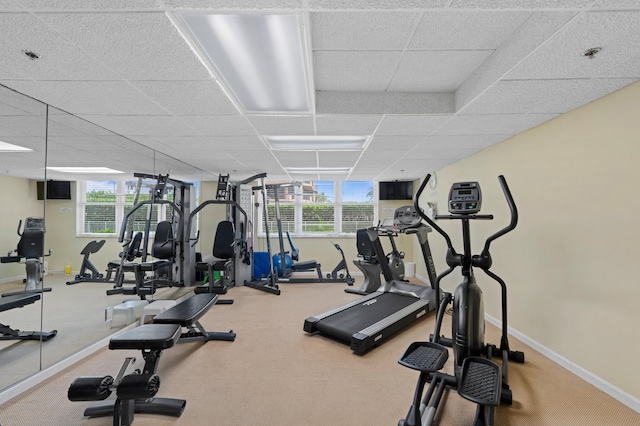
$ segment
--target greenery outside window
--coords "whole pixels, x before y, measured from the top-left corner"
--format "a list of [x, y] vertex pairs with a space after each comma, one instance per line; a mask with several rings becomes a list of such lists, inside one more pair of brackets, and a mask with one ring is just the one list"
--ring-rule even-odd
[[[137, 182], [136, 180], [125, 180], [121, 181], [77, 181], [77, 236], [115, 236], [119, 234], [124, 216], [133, 208]], [[172, 207], [165, 205], [146, 205], [137, 210], [133, 218], [133, 232], [144, 232], [149, 210], [151, 207], [150, 220], [150, 232], [153, 232], [158, 221], [171, 219]], [[152, 183], [143, 186], [137, 201], [148, 200], [153, 187]]]
[[[373, 181], [306, 181], [294, 184], [288, 183], [274, 184], [278, 189], [278, 196], [283, 234], [288, 231], [292, 234], [303, 235], [326, 235], [354, 234], [357, 229], [369, 227], [376, 223], [376, 211]], [[270, 233], [277, 233], [277, 221], [274, 189], [269, 189], [267, 193], [268, 203], [269, 227]], [[260, 232], [264, 234], [263, 221], [260, 219]]]

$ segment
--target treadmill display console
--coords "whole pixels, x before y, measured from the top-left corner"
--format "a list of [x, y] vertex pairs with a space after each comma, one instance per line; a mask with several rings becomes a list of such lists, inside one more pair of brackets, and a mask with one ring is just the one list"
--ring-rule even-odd
[[452, 185], [449, 195], [448, 209], [451, 214], [477, 214], [480, 210], [482, 197], [480, 187], [478, 182], [460, 182]]
[[421, 218], [415, 209], [413, 205], [410, 205], [397, 208], [394, 213], [394, 226], [400, 229], [405, 229], [418, 227], [421, 223]]

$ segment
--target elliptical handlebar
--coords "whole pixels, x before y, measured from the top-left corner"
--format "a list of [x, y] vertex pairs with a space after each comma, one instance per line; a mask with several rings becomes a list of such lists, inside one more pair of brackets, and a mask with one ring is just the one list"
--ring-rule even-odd
[[510, 223], [504, 228], [500, 230], [488, 237], [485, 243], [484, 250], [486, 252], [488, 252], [490, 247], [491, 242], [500, 237], [511, 231], [516, 227], [518, 220], [518, 211], [509, 188], [507, 184], [506, 180], [502, 174], [498, 178], [506, 200], [510, 210], [510, 214], [511, 218]]
[[[503, 175], [499, 175], [498, 179], [510, 210], [511, 220], [507, 226], [488, 237], [485, 243], [483, 252], [488, 252], [490, 247], [491, 242], [516, 228], [518, 220], [518, 212], [510, 190]], [[419, 215], [434, 229], [444, 237], [449, 248], [453, 249], [451, 240], [447, 233], [441, 228], [419, 208], [419, 199], [431, 176], [429, 173], [420, 186], [414, 199], [414, 206]], [[489, 220], [493, 219], [493, 215], [475, 215], [437, 215], [435, 219], [460, 219], [460, 218]]]
[[424, 180], [420, 186], [418, 190], [414, 199], [414, 207], [416, 211], [420, 216], [423, 219], [434, 229], [445, 238], [447, 245], [449, 249], [453, 249], [452, 243], [450, 238], [448, 234], [441, 228], [430, 218], [425, 214], [419, 206], [419, 200], [423, 191], [431, 177], [431, 174], [427, 174], [426, 178]]

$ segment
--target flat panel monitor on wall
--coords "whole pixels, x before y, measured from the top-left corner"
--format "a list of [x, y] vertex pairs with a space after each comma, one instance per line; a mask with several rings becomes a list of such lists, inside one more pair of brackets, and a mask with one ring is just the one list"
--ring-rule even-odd
[[412, 181], [393, 181], [391, 182], [379, 182], [379, 200], [411, 200], [413, 194]]
[[70, 181], [60, 181], [50, 180], [46, 182], [46, 198], [50, 200], [71, 200], [71, 185]]

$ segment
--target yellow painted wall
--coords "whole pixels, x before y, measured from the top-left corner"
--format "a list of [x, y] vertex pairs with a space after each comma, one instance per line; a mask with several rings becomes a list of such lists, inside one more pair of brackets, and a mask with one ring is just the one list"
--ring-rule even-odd
[[[484, 213], [496, 215], [495, 221], [473, 223], [474, 251], [480, 250], [485, 237], [508, 222], [508, 211], [497, 180], [499, 174], [505, 174], [519, 209], [520, 219], [517, 229], [493, 244], [494, 271], [505, 279], [509, 287], [509, 325], [554, 352], [636, 398], [640, 398], [640, 383], [633, 369], [640, 349], [637, 326], [640, 322], [640, 288], [633, 270], [640, 257], [639, 194], [637, 187], [640, 177], [640, 81], [436, 172], [439, 181], [435, 191], [427, 189], [422, 204], [436, 201], [441, 213], [446, 214], [446, 202], [450, 185], [456, 181], [476, 180], [481, 183]], [[478, 271], [478, 280], [484, 292], [486, 312], [495, 318], [500, 318], [498, 285]], [[445, 268], [443, 239], [434, 234], [431, 239], [438, 273]], [[459, 222], [441, 221], [441, 226], [451, 232], [459, 247]], [[452, 290], [458, 282], [457, 278], [445, 280], [445, 288]], [[418, 272], [424, 274], [424, 265], [420, 265]]]
[[[36, 180], [4, 176], [0, 176], [0, 186], [2, 189], [2, 201], [0, 205], [0, 255], [5, 256], [10, 252], [16, 249], [20, 238], [17, 232], [18, 225], [20, 220], [24, 221], [26, 217], [43, 217], [44, 211], [44, 202], [37, 200]], [[23, 263], [5, 263], [0, 265], [0, 280], [9, 279], [26, 276], [25, 267]], [[12, 256], [17, 253], [11, 253]]]

